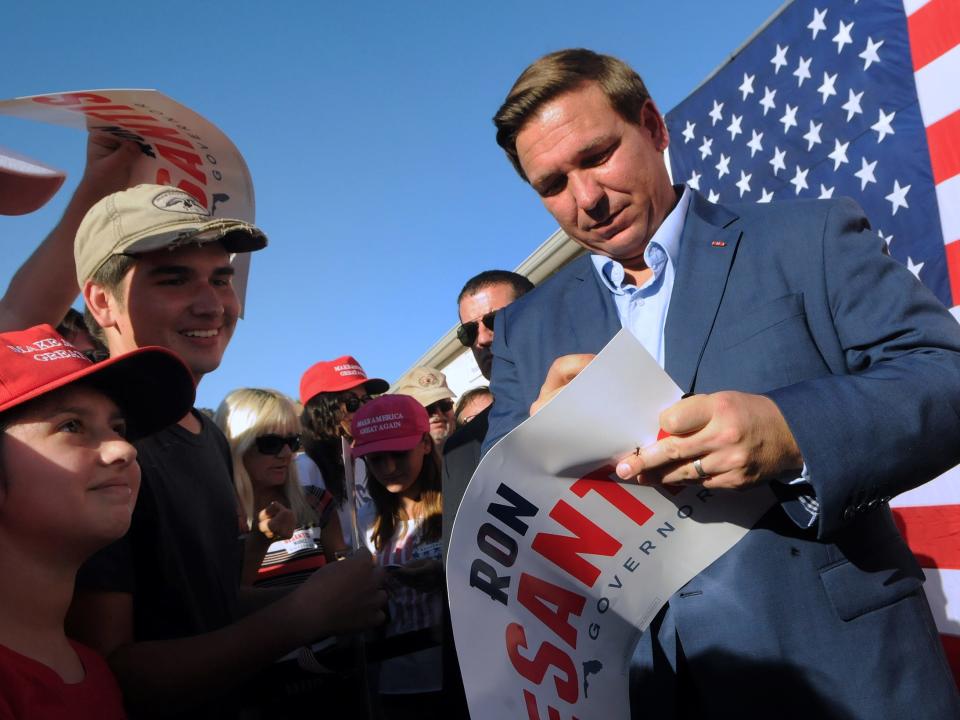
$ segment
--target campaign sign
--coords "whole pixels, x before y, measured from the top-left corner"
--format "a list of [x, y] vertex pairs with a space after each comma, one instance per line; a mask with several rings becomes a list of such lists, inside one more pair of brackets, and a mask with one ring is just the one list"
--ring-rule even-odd
[[[81, 128], [93, 133], [105, 133], [134, 142], [140, 147], [141, 155], [132, 172], [131, 185], [146, 183], [175, 186], [189, 193], [208, 209], [211, 215], [255, 222], [255, 201], [252, 180], [247, 166], [238, 149], [222, 131], [195, 112], [155, 90], [143, 89], [107, 89], [101, 90], [64, 92], [17, 98], [0, 102], [0, 113], [54, 124]], [[242, 253], [232, 259], [237, 271], [234, 281], [241, 303], [244, 299], [249, 267], [250, 253]]]
[[766, 486], [743, 492], [708, 490], [697, 484], [669, 490], [619, 481], [613, 471], [616, 458], [657, 441], [659, 412], [681, 398], [681, 391], [630, 333], [622, 330], [584, 371], [538, 413], [498, 442], [484, 457], [469, 485], [454, 524], [447, 561], [447, 581], [455, 640], [472, 719], [477, 720], [506, 718], [604, 720], [629, 718], [629, 661], [641, 634], [670, 596], [734, 545], [775, 501]]

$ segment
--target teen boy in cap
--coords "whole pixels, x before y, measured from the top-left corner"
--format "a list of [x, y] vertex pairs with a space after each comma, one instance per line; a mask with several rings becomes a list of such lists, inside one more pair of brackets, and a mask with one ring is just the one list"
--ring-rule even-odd
[[[229, 449], [222, 434], [209, 419], [193, 409], [184, 418], [138, 445], [143, 484], [129, 535], [94, 558], [80, 574], [73, 612], [73, 630], [108, 657], [132, 706], [146, 707], [167, 717], [202, 700], [210, 704], [196, 711], [206, 718], [231, 715], [229, 704], [217, 697], [257, 668], [320, 636], [363, 627], [382, 621], [383, 592], [368, 556], [329, 566], [288, 596], [237, 622], [242, 549]], [[196, 382], [219, 365], [239, 315], [239, 303], [232, 285], [231, 253], [258, 250], [267, 244], [262, 231], [244, 222], [211, 217], [190, 195], [170, 187], [143, 185], [108, 196], [94, 206], [81, 223], [75, 243], [77, 277], [90, 312], [102, 329], [111, 354], [119, 354], [149, 343], [174, 350], [185, 361]]]
[[396, 394], [412, 396], [426, 408], [430, 421], [430, 434], [437, 446], [438, 450], [442, 448], [444, 442], [456, 429], [453, 400], [454, 394], [448, 386], [444, 373], [432, 367], [420, 366], [412, 369], [400, 378], [394, 390]]
[[0, 335], [0, 544], [0, 685], [0, 718], [58, 720], [65, 717], [94, 720], [113, 720], [125, 717], [117, 683], [102, 659], [92, 651], [67, 639], [63, 625], [79, 565], [94, 551], [126, 533], [141, 480], [131, 440], [161, 429], [183, 416], [194, 400], [194, 386], [190, 373], [172, 353], [159, 348], [146, 348], [94, 365], [48, 325]]

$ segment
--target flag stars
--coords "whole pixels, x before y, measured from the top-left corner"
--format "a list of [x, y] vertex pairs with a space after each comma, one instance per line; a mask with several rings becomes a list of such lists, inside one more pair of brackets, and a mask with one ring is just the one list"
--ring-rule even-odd
[[838, 56], [841, 52], [846, 44], [852, 44], [851, 30], [854, 28], [854, 21], [847, 24], [840, 20], [837, 34], [831, 40], [837, 44]]
[[693, 189], [698, 190], [700, 189], [699, 181], [702, 176], [701, 173], [695, 172], [697, 171], [692, 171], [690, 179], [687, 181], [687, 185]]
[[812, 58], [804, 58], [801, 56], [798, 62], [798, 65], [796, 69], [793, 73], [794, 76], [798, 78], [798, 87], [802, 86], [804, 81], [811, 78], [810, 69], [810, 65], [812, 61]]
[[752, 177], [752, 174], [748, 174], [741, 170], [740, 173], [740, 178], [736, 184], [736, 186], [740, 192], [741, 199], [745, 193], [750, 192], [750, 181]]
[[722, 120], [722, 111], [724, 103], [714, 100], [713, 104], [713, 108], [709, 114], [712, 120], [712, 127]]
[[755, 75], [747, 75], [745, 72], [743, 76], [743, 81], [738, 88], [742, 94], [742, 100], [746, 100], [749, 95], [754, 93], [753, 83], [755, 79]]
[[798, 125], [796, 118], [798, 107], [796, 106], [792, 106], [787, 102], [785, 112], [779, 121], [784, 124], [784, 133], [786, 134], [791, 127], [797, 127]]
[[698, 149], [701, 155], [701, 160], [704, 160], [708, 156], [712, 155], [712, 138], [704, 137], [703, 141], [701, 145]]
[[826, 103], [829, 97], [836, 95], [835, 84], [838, 76], [838, 72], [831, 75], [824, 71], [823, 76], [823, 81], [817, 92], [821, 94], [822, 98], [822, 104]]
[[879, 111], [879, 118], [871, 127], [878, 135], [877, 142], [880, 143], [889, 134], [896, 134], [892, 127], [892, 122], [897, 111], [891, 112], [888, 116], [881, 108]]
[[764, 88], [764, 97], [758, 102], [764, 109], [763, 113], [765, 117], [769, 110], [775, 109], [776, 105], [774, 100], [777, 91], [769, 89], [766, 85]]
[[708, 202], [715, 203], [719, 202], [720, 198], [719, 194], [713, 190], [710, 190], [708, 194]]
[[781, 170], [786, 170], [785, 160], [786, 150], [782, 151], [775, 145], [773, 156], [769, 162], [773, 168], [773, 174], [776, 175]]
[[687, 120], [685, 128], [682, 133], [684, 140], [685, 144], [694, 140], [695, 138], [694, 129], [695, 131], [695, 123]]
[[827, 156], [834, 161], [834, 171], [838, 170], [841, 164], [847, 164], [849, 161], [847, 157], [847, 149], [850, 143], [849, 142], [842, 143], [837, 139], [835, 139], [835, 146], [833, 151]]
[[828, 188], [823, 184], [821, 182], [820, 187], [820, 193], [817, 199], [831, 199], [835, 189], [835, 185]]
[[761, 191], [761, 197], [756, 201], [759, 203], [769, 203], [773, 198], [773, 192], [763, 188]]
[[730, 123], [726, 130], [730, 133], [730, 140], [733, 141], [737, 135], [742, 134], [741, 124], [742, 122], [742, 117], [735, 114], [732, 114]]
[[819, 32], [827, 30], [824, 20], [827, 14], [827, 9], [822, 10], [814, 9], [813, 19], [811, 21], [806, 27], [812, 31], [812, 39], [815, 40]]
[[799, 165], [795, 168], [795, 175], [789, 182], [795, 186], [795, 194], [798, 195], [803, 190], [809, 187], [806, 180], [807, 175], [809, 171], [808, 169], [801, 169]]
[[864, 60], [864, 72], [875, 62], [879, 63], [880, 61], [878, 51], [885, 42], [882, 40], [876, 43], [873, 42], [872, 37], [868, 37], [865, 49], [857, 56]]
[[730, 159], [732, 159], [721, 152], [719, 162], [715, 166], [718, 172], [718, 179], [722, 178], [725, 175], [730, 173], [729, 167]]
[[847, 102], [840, 107], [847, 111], [847, 123], [851, 120], [855, 114], [862, 114], [861, 99], [864, 94], [864, 90], [855, 94], [851, 88], [848, 92], [849, 93]]
[[869, 183], [876, 183], [874, 172], [878, 161], [875, 161], [868, 163], [865, 157], [861, 159], [861, 169], [853, 174], [853, 175], [861, 180], [861, 191], [863, 191]]
[[778, 43], [776, 46], [776, 52], [774, 56], [770, 61], [775, 67], [775, 74], [778, 74], [780, 69], [788, 64], [786, 57], [789, 46], [781, 47]]
[[763, 149], [762, 143], [763, 133], [752, 130], [752, 135], [751, 139], [747, 144], [751, 151], [751, 159], [758, 152], [762, 151]]
[[907, 262], [907, 269], [920, 281], [919, 274], [923, 267], [925, 263], [924, 262], [916, 263], [908, 255]]
[[909, 209], [909, 205], [906, 201], [906, 196], [911, 188], [911, 184], [901, 187], [898, 180], [895, 179], [893, 191], [884, 198], [891, 203], [892, 209], [892, 215], [896, 215], [899, 208]]
[[814, 145], [822, 143], [820, 132], [823, 126], [823, 122], [816, 124], [811, 120], [809, 123], [809, 128], [807, 133], [803, 135], [803, 138], [808, 141], [808, 152], [812, 149]]
[[884, 242], [888, 251], [889, 251], [889, 247], [893, 239], [893, 235], [885, 236], [882, 231], [883, 230], [878, 230], [878, 235]]

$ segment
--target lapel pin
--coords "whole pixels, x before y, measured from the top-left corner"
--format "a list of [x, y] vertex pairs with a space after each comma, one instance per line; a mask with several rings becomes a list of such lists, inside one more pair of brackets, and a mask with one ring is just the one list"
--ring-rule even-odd
[[715, 240], [711, 242], [711, 246], [714, 247], [725, 247], [727, 243], [725, 241], [719, 240]]

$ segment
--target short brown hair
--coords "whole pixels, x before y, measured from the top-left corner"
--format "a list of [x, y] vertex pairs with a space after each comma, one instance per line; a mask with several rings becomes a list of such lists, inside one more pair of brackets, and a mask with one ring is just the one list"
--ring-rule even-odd
[[[118, 301], [122, 308], [125, 304], [125, 300], [121, 289], [124, 278], [134, 265], [136, 258], [132, 256], [120, 254], [116, 254], [109, 257], [91, 276], [88, 280], [103, 288]], [[105, 345], [106, 339], [102, 329], [94, 318], [88, 307], [85, 306], [83, 319], [88, 331], [96, 340]]]
[[527, 122], [541, 106], [560, 95], [591, 82], [596, 82], [606, 95], [615, 111], [628, 122], [637, 123], [642, 106], [651, 98], [640, 76], [628, 65], [619, 59], [581, 48], [557, 51], [544, 56], [525, 69], [514, 84], [493, 120], [497, 128], [496, 141], [503, 148], [517, 172], [524, 180], [529, 182], [520, 164], [516, 147], [517, 136]]

